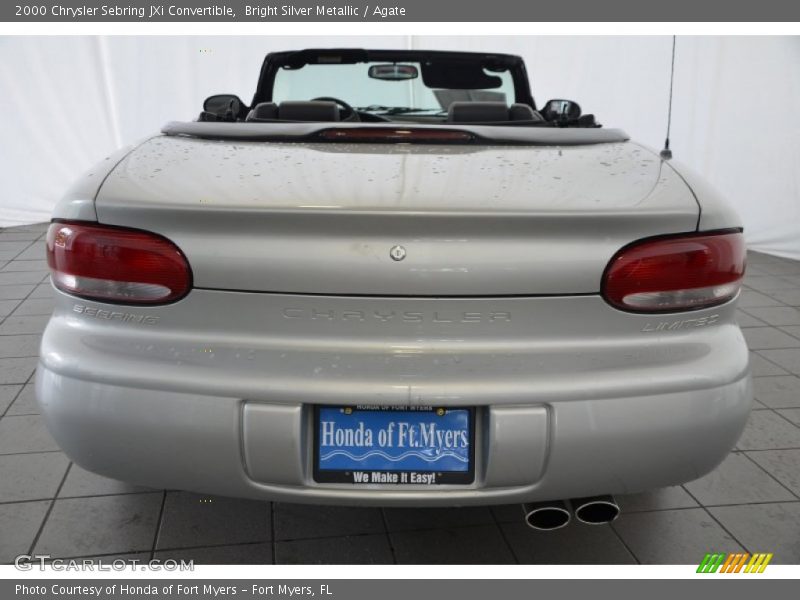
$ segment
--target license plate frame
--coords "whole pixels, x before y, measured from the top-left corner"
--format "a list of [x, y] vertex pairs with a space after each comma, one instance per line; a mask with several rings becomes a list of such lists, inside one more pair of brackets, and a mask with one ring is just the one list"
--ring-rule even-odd
[[[452, 407], [438, 408], [426, 406], [417, 407], [407, 406], [341, 406], [315, 405], [313, 411], [312, 434], [313, 458], [313, 480], [318, 483], [338, 483], [358, 486], [382, 484], [402, 486], [411, 485], [469, 485], [475, 482], [475, 459], [476, 411], [474, 407]], [[431, 416], [431, 421], [444, 417], [437, 415], [436, 410], [448, 411], [444, 416], [450, 415], [459, 417], [466, 415], [468, 446], [465, 453], [468, 461], [466, 469], [461, 470], [414, 468], [398, 468], [394, 469], [350, 466], [338, 468], [322, 468], [320, 457], [321, 417], [324, 412], [329, 415], [331, 411], [342, 411], [351, 409], [351, 415], [362, 415], [366, 413], [380, 414], [382, 419], [387, 420], [394, 418], [394, 422], [406, 415], [414, 415], [416, 419]], [[371, 449], [376, 449], [376, 436], [374, 434]]]

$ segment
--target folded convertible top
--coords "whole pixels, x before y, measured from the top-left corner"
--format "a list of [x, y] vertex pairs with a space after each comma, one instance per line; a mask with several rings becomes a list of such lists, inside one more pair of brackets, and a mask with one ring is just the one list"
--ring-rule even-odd
[[303, 142], [438, 143], [450, 144], [564, 146], [622, 142], [631, 138], [621, 129], [536, 127], [460, 124], [414, 124], [346, 122], [292, 122], [288, 123], [274, 122], [269, 123], [239, 122], [169, 122], [162, 129], [162, 133], [172, 136], [189, 136], [207, 139], [247, 141]]

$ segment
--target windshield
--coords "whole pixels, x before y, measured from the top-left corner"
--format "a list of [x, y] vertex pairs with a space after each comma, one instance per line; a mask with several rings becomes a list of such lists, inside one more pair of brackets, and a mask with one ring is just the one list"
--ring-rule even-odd
[[[508, 103], [514, 103], [514, 83], [509, 71], [489, 71], [482, 68], [482, 74], [491, 86], [478, 89], [467, 89], [452, 87], [428, 87], [423, 79], [431, 80], [422, 75], [424, 67], [420, 62], [404, 61], [396, 64], [416, 68], [417, 76], [409, 79], [383, 79], [370, 77], [370, 67], [387, 67], [387, 62], [371, 62], [351, 64], [308, 64], [298, 69], [279, 69], [275, 77], [272, 96], [272, 101], [277, 103], [294, 100], [309, 100], [319, 97], [334, 97], [343, 100], [358, 110], [373, 112], [443, 112], [455, 101], [502, 101]], [[439, 74], [438, 80], [447, 80]]]

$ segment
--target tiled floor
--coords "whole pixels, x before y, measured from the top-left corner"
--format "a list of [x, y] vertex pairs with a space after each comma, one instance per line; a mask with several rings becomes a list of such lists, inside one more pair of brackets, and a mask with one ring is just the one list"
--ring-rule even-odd
[[619, 498], [624, 514], [611, 526], [594, 527], [576, 524], [555, 532], [537, 533], [523, 525], [519, 506], [434, 510], [316, 507], [201, 497], [190, 493], [144, 489], [96, 476], [71, 463], [57, 448], [41, 422], [33, 396], [32, 381], [40, 336], [49, 314], [51, 293], [42, 256], [43, 225], [0, 230], [0, 563], [10, 563], [18, 553], [45, 553], [57, 557], [193, 558], [198, 563], [445, 563], [682, 563], [698, 561], [707, 550], [775, 552], [774, 562], [800, 564], [800, 263], [751, 253], [745, 290], [741, 299], [740, 322], [752, 351], [756, 405], [737, 450], [712, 474], [684, 486]]

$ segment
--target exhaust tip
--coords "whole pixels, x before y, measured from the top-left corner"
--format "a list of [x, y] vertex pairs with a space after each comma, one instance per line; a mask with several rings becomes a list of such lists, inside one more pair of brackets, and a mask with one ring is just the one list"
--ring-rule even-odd
[[575, 509], [575, 517], [581, 522], [586, 524], [595, 525], [607, 524], [615, 520], [620, 515], [620, 509], [613, 497], [608, 495], [581, 499], [572, 501], [572, 504]]
[[543, 531], [548, 531], [562, 528], [568, 524], [571, 518], [570, 512], [563, 501], [547, 502], [527, 504], [523, 504], [523, 510], [526, 524], [533, 529]]

